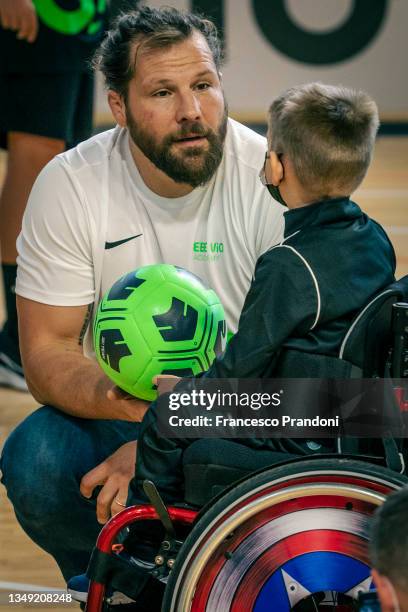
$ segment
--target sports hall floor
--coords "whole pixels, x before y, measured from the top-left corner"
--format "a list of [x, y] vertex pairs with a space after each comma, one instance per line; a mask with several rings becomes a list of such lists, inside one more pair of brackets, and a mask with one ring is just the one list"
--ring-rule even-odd
[[[408, 137], [396, 137], [382, 136], [377, 142], [375, 158], [363, 185], [355, 196], [356, 201], [375, 219], [385, 226], [396, 250], [398, 266], [397, 273], [398, 277], [408, 273]], [[64, 584], [54, 561], [33, 544], [23, 532], [16, 521], [10, 504], [5, 495], [3, 487], [0, 487], [0, 610], [16, 610], [16, 606], [4, 605], [4, 594], [10, 590], [26, 588], [33, 591], [32, 585], [60, 588], [64, 588]], [[9, 431], [36, 407], [35, 401], [28, 395], [0, 388], [0, 449]], [[4, 171], [5, 155], [0, 157], [0, 182]], [[37, 612], [44, 612], [50, 608], [34, 606]], [[2, 302], [0, 297], [0, 321], [2, 318]], [[19, 587], [13, 583], [19, 583]]]

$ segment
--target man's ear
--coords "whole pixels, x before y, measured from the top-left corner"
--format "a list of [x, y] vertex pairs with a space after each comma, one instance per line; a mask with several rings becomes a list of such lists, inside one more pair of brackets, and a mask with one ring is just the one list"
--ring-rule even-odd
[[272, 185], [279, 186], [284, 177], [284, 168], [282, 163], [280, 159], [275, 151], [270, 151], [269, 158], [265, 161], [270, 164], [270, 174]]
[[373, 580], [377, 590], [378, 596], [381, 606], [381, 612], [396, 612], [398, 609], [398, 604], [395, 600], [396, 596], [391, 584], [388, 578], [380, 574], [376, 569], [372, 569]]
[[108, 94], [108, 102], [114, 118], [118, 125], [122, 127], [126, 127], [127, 123], [126, 118], [126, 110], [124, 101], [122, 96], [117, 92], [109, 89]]

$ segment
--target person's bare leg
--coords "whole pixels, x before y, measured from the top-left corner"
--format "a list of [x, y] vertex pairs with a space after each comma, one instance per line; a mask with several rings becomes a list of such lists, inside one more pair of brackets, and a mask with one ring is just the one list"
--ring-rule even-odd
[[16, 264], [16, 240], [21, 228], [22, 218], [32, 186], [37, 176], [44, 166], [56, 155], [64, 151], [65, 145], [64, 141], [20, 132], [9, 132], [8, 137], [8, 155], [7, 170], [0, 198], [0, 242], [2, 263], [11, 264]]
[[18, 345], [18, 330], [14, 288], [16, 275], [16, 240], [21, 229], [22, 218], [33, 183], [41, 170], [54, 156], [65, 149], [65, 141], [19, 132], [9, 132], [8, 137], [8, 157], [6, 174], [0, 196], [0, 244], [6, 312], [6, 321], [0, 335], [0, 383], [24, 390], [26, 386], [22, 374], [20, 357]]

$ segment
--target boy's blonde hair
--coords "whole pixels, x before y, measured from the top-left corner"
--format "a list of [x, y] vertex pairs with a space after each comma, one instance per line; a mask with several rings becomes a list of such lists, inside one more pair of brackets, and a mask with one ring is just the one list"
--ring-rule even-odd
[[273, 101], [269, 111], [269, 129], [268, 134], [269, 148], [279, 154], [286, 154], [292, 162], [297, 177], [303, 187], [318, 199], [335, 194], [348, 195], [356, 189], [363, 179], [369, 166], [379, 125], [377, 105], [367, 93], [338, 86], [325, 85], [320, 83], [312, 83], [301, 86], [290, 88]]

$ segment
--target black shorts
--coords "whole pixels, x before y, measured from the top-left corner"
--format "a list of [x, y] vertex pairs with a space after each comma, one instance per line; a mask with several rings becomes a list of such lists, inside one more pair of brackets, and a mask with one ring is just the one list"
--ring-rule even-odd
[[7, 133], [13, 131], [21, 132], [63, 140], [69, 148], [90, 137], [92, 133], [92, 127], [94, 79], [92, 73], [79, 71], [54, 74], [8, 74], [0, 73], [0, 147], [7, 148]]

